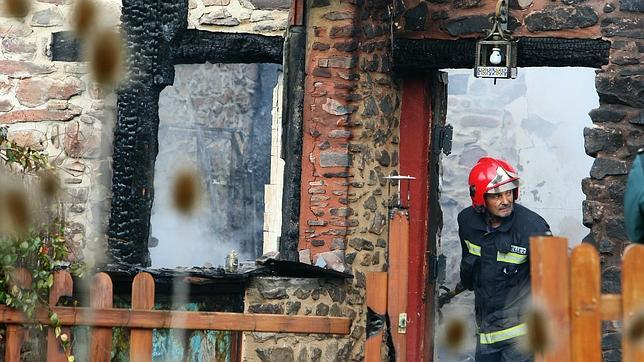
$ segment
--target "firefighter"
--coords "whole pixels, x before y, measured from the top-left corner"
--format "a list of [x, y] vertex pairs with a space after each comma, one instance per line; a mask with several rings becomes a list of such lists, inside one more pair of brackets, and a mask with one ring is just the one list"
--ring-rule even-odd
[[628, 237], [632, 242], [644, 244], [644, 148], [639, 150], [635, 158], [627, 180], [627, 184], [624, 199], [624, 218]]
[[469, 176], [469, 190], [473, 205], [461, 211], [458, 216], [459, 235], [462, 248], [462, 258], [460, 268], [461, 283], [464, 288], [475, 291], [475, 313], [478, 329], [477, 333], [476, 362], [506, 361], [519, 362], [532, 360], [532, 355], [518, 347], [519, 337], [526, 334], [525, 316], [528, 305], [530, 293], [529, 238], [535, 235], [545, 235], [550, 233], [549, 225], [542, 217], [527, 208], [515, 203], [519, 193], [519, 177], [515, 169], [505, 161], [489, 157], [482, 157], [472, 169]]

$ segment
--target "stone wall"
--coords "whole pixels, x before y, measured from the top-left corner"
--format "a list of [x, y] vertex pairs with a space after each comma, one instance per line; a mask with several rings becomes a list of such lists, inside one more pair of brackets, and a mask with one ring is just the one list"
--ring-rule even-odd
[[[9, 138], [22, 145], [47, 152], [52, 164], [57, 167], [63, 189], [59, 200], [65, 207], [67, 219], [70, 223], [67, 233], [77, 248], [86, 248], [86, 256], [90, 259], [103, 256], [104, 236], [110, 204], [112, 133], [114, 127], [116, 98], [113, 93], [102, 89], [94, 83], [89, 75], [85, 64], [52, 62], [49, 46], [52, 33], [70, 29], [69, 23], [72, 9], [71, 1], [34, 2], [28, 15], [22, 19], [16, 18], [0, 17], [0, 125], [9, 125]], [[117, 22], [119, 14], [119, 3], [106, 1], [100, 4], [106, 23]]]
[[[293, 315], [347, 317], [355, 319], [364, 302], [361, 292], [353, 287], [351, 281], [315, 279], [271, 277], [273, 278], [257, 278], [253, 280], [247, 290], [245, 298], [245, 313], [259, 313]], [[364, 325], [353, 323], [350, 336], [339, 336], [249, 332], [243, 335], [243, 351], [242, 360], [267, 362], [300, 361], [304, 362], [313, 361], [334, 361], [341, 362], [359, 359], [353, 351], [361, 349], [365, 332]]]
[[[617, 3], [609, 2], [604, 7], [605, 14], [599, 18], [602, 36], [611, 41], [610, 64], [603, 67], [597, 74], [595, 85], [600, 99], [600, 106], [589, 113], [595, 125], [584, 130], [586, 152], [595, 158], [589, 177], [583, 180], [582, 188], [587, 197], [583, 207], [584, 224], [591, 228], [591, 232], [584, 241], [594, 244], [599, 249], [602, 265], [602, 293], [620, 293], [621, 256], [628, 242], [623, 222], [623, 195], [628, 171], [638, 148], [644, 147], [644, 74], [642, 68], [644, 45], [644, 23], [643, 19], [644, 3], [636, 1], [621, 0]], [[605, 321], [605, 334], [603, 339], [604, 359], [608, 361], [621, 361], [619, 324]]]
[[282, 35], [286, 29], [291, 0], [189, 0], [188, 28], [210, 31], [223, 32], [252, 33], [266, 35]]
[[[508, 28], [517, 36], [529, 36], [575, 38], [595, 38], [599, 36], [600, 30], [599, 20], [600, 14], [611, 13], [615, 8], [615, 4], [599, 0], [585, 0], [581, 1], [565, 0], [557, 2], [546, 0], [521, 0], [519, 1], [509, 1], [510, 10]], [[395, 30], [399, 35], [407, 37], [423, 37], [435, 39], [452, 39], [458, 37], [477, 37], [482, 35], [482, 30], [491, 28], [488, 18], [495, 12], [496, 1], [482, 0], [431, 0], [427, 1], [407, 0], [403, 4], [399, 3], [401, 16], [396, 21]]]
[[387, 25], [374, 21], [376, 14], [382, 14], [382, 4], [366, 2], [360, 6], [347, 2], [322, 2], [313, 2], [309, 16], [310, 24], [308, 39], [310, 49], [306, 84], [302, 184], [302, 199], [300, 219], [300, 248], [303, 261], [316, 261], [315, 255], [332, 251], [341, 259], [347, 246], [352, 250], [347, 254], [349, 265], [359, 251], [373, 252], [375, 244], [384, 247], [386, 236], [386, 176], [393, 174], [398, 163], [397, 148], [397, 133], [399, 104], [398, 89], [390, 74], [390, 44]]

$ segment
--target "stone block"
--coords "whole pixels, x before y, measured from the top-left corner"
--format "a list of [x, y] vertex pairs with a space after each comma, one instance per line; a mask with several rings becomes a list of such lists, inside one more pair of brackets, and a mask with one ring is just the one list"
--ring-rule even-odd
[[[404, 29], [408, 31], [417, 31], [424, 30], [427, 18], [428, 13], [427, 4], [426, 2], [420, 2], [418, 5], [406, 11], [404, 15], [405, 22], [404, 23]], [[480, 1], [476, 0], [474, 1]]]
[[11, 37], [25, 37], [29, 35], [33, 32], [32, 28], [23, 22], [12, 19], [2, 18], [2, 20], [0, 23], [0, 37], [4, 38]]
[[230, 0], [203, 0], [203, 4], [206, 6], [226, 6], [230, 4]]
[[352, 12], [340, 11], [333, 11], [323, 15], [323, 18], [333, 21], [344, 20], [351, 19], [355, 16]]
[[344, 261], [345, 257], [344, 252], [340, 250], [325, 252], [317, 254], [316, 265], [318, 265], [318, 262], [321, 258], [324, 262], [325, 268], [334, 270], [340, 272], [346, 272], [348, 269]]
[[616, 123], [621, 121], [626, 116], [627, 112], [622, 106], [605, 104], [597, 108], [590, 111], [589, 114], [593, 122], [598, 123], [611, 122]]
[[58, 7], [54, 6], [43, 10], [37, 11], [32, 15], [31, 25], [35, 27], [49, 27], [63, 25], [64, 19], [63, 15], [61, 11]]
[[0, 74], [2, 74], [12, 78], [26, 78], [31, 77], [36, 75], [49, 74], [55, 71], [54, 66], [50, 65], [41, 65], [30, 62], [11, 60], [0, 60]]
[[334, 43], [336, 44], [333, 45], [334, 48], [340, 51], [347, 52], [352, 52], [358, 49], [359, 45], [359, 42], [354, 40], [350, 40], [352, 41]]
[[67, 121], [80, 114], [81, 110], [80, 109], [60, 110], [48, 110], [37, 109], [33, 110], [15, 110], [7, 113], [0, 116], [0, 124], [9, 124], [21, 122], [59, 121]]
[[590, 157], [596, 157], [598, 152], [602, 151], [607, 152], [614, 152], [625, 145], [625, 138], [619, 129], [599, 127], [587, 127], [583, 130], [585, 151]]
[[[311, 256], [310, 249], [305, 249], [303, 250], [299, 250], [299, 262], [307, 264], [311, 264]], [[306, 297], [305, 298], [301, 298], [301, 299], [305, 299]], [[297, 296], [297, 292], [296, 290], [296, 294]]]
[[10, 99], [5, 98], [1, 98], [3, 99], [0, 99], [0, 112], [7, 112], [11, 110], [14, 106]]
[[80, 158], [95, 158], [100, 156], [101, 144], [100, 130], [92, 125], [87, 124], [83, 122], [76, 121], [68, 124], [65, 129], [65, 133], [64, 148], [67, 155], [71, 157]]
[[27, 147], [38, 151], [42, 151], [46, 148], [47, 142], [46, 136], [44, 133], [34, 129], [25, 130], [13, 131], [9, 132], [7, 139], [14, 142], [18, 145], [22, 147]]
[[[608, 103], [622, 103], [637, 108], [644, 108], [644, 83], [641, 78], [641, 75], [637, 74], [639, 71], [637, 67], [632, 71], [633, 67], [620, 67], [617, 75], [606, 72], [599, 72], [595, 82], [597, 91], [600, 97], [600, 101]], [[642, 34], [644, 35], [644, 30]]]
[[532, 12], [526, 16], [525, 23], [529, 31], [533, 32], [540, 31], [547, 31], [567, 29], [584, 28], [592, 26], [596, 24], [598, 20], [598, 15], [592, 7], [588, 6], [554, 6]]
[[454, 36], [458, 36], [466, 34], [479, 33], [484, 29], [489, 29], [490, 25], [488, 17], [483, 15], [479, 15], [477, 16], [463, 16], [454, 18], [446, 21], [443, 25], [443, 30], [447, 31], [450, 35]]
[[609, 175], [625, 175], [628, 173], [628, 169], [627, 165], [625, 161], [602, 157], [595, 158], [595, 160], [591, 169], [590, 174], [593, 178], [602, 179]]
[[311, 8], [316, 8], [325, 7], [330, 5], [330, 0], [312, 0], [311, 4]]
[[344, 26], [335, 26], [331, 27], [329, 34], [330, 39], [331, 38], [345, 38], [352, 37], [356, 36], [359, 32], [357, 28], [352, 25], [346, 25]]
[[379, 235], [383, 232], [386, 225], [387, 220], [386, 216], [379, 212], [376, 212], [371, 224], [369, 228], [369, 232], [375, 234]]
[[249, 0], [253, 5], [256, 9], [269, 10], [286, 10], [290, 9], [291, 0]]
[[284, 314], [284, 310], [283, 305], [266, 303], [267, 304], [251, 304], [248, 309], [249, 313], [270, 314]]
[[73, 77], [69, 77], [62, 81], [59, 81], [48, 78], [30, 78], [22, 80], [18, 83], [16, 94], [18, 101], [25, 106], [34, 107], [41, 105], [52, 99], [67, 100], [81, 92], [82, 82], [77, 78]]
[[204, 13], [199, 19], [199, 23], [203, 25], [233, 26], [236, 26], [240, 24], [240, 21], [232, 16], [225, 8], [221, 8], [221, 9], [211, 12]]
[[336, 100], [331, 98], [327, 98], [325, 103], [322, 105], [322, 109], [326, 112], [332, 115], [346, 115], [351, 113], [355, 110], [352, 106], [344, 105]]
[[257, 279], [257, 285], [258, 289], [263, 298], [268, 299], [284, 299], [288, 298], [286, 288], [280, 280], [269, 279], [263, 278], [265, 279]]
[[638, 12], [644, 12], [644, 2], [640, 0], [619, 0], [619, 7], [621, 11]]
[[635, 38], [640, 39], [644, 39], [644, 18], [640, 17], [606, 17], [601, 20], [600, 24], [602, 33], [605, 36], [611, 37], [615, 36]]
[[314, 50], [323, 51], [330, 49], [330, 45], [319, 42], [314, 42], [312, 46], [313, 51]]
[[349, 167], [351, 164], [351, 158], [349, 153], [345, 152], [327, 151], [320, 152], [320, 167]]
[[348, 245], [358, 251], [367, 250], [373, 250], [374, 246], [372, 242], [368, 240], [361, 238], [351, 238], [349, 241]]
[[89, 187], [69, 187], [64, 190], [64, 202], [71, 204], [84, 204], [88, 201], [89, 193]]
[[3, 53], [7, 58], [19, 60], [32, 60], [37, 50], [37, 46], [35, 42], [29, 41], [23, 38], [13, 37], [7, 37], [2, 40], [2, 49]]
[[294, 353], [292, 347], [276, 347], [274, 348], [260, 348], [256, 349], [257, 356], [261, 362], [273, 362], [294, 361]]
[[454, 8], [460, 9], [464, 9], [477, 7], [480, 6], [480, 0], [454, 0], [453, 5], [454, 3]]

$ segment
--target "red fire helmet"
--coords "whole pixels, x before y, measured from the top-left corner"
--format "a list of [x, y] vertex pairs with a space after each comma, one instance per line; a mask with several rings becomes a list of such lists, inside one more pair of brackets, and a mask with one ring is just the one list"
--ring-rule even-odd
[[498, 193], [510, 190], [514, 190], [514, 200], [518, 199], [519, 177], [516, 170], [508, 163], [503, 160], [486, 156], [481, 158], [472, 168], [469, 175], [469, 184], [470, 196], [472, 200], [472, 205], [476, 208], [485, 207], [484, 193]]

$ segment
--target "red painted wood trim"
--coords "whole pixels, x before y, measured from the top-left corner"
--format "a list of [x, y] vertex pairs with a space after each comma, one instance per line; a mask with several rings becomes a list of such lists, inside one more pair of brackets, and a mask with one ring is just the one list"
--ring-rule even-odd
[[[433, 356], [423, 356], [424, 344], [433, 341], [432, 331], [425, 331], [425, 303], [423, 299], [424, 286], [427, 279], [427, 270], [425, 254], [427, 247], [429, 181], [428, 172], [431, 108], [429, 89], [429, 77], [416, 76], [403, 79], [400, 130], [400, 175], [412, 175], [417, 178], [410, 185], [411, 203], [409, 211], [410, 219], [410, 229], [408, 299], [407, 361], [431, 361]], [[405, 190], [402, 199], [406, 198]]]

